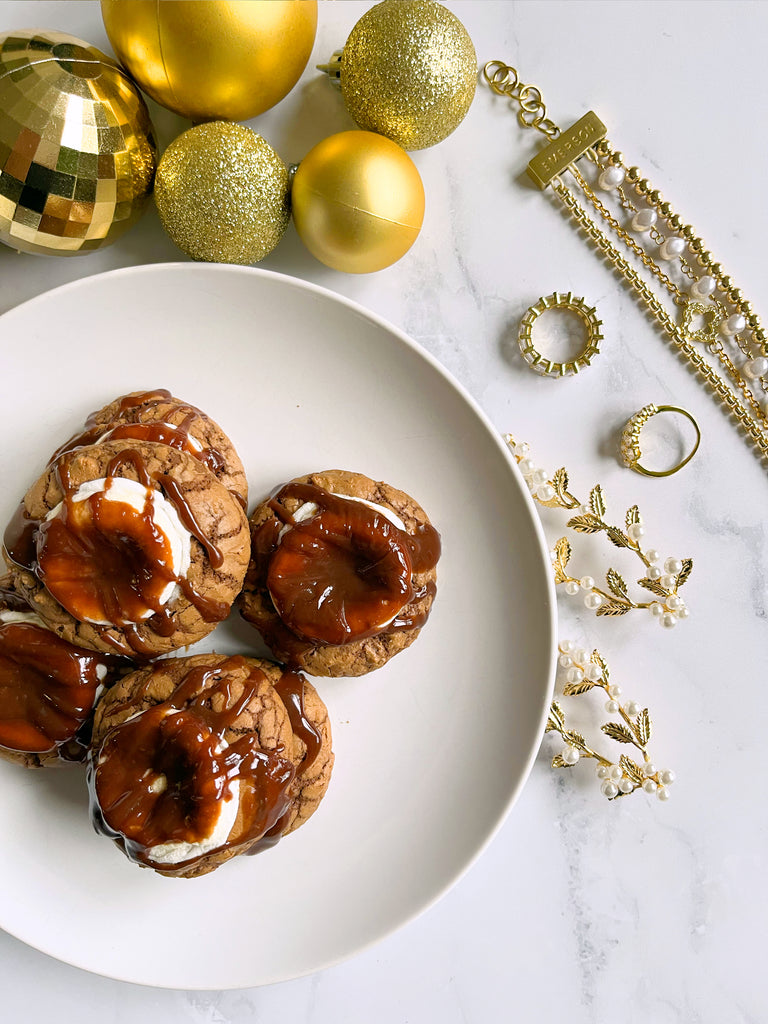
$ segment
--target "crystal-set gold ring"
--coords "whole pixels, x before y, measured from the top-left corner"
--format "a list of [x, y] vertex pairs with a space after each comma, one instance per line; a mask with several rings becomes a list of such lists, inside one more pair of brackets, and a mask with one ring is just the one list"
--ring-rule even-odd
[[[656, 405], [652, 403], [645, 406], [631, 417], [623, 428], [621, 436], [621, 456], [626, 466], [643, 475], [653, 477], [666, 477], [674, 474], [686, 465], [693, 457], [698, 449], [701, 438], [700, 429], [694, 417], [684, 409], [668, 405]], [[690, 421], [696, 431], [696, 439], [691, 451], [678, 463], [666, 470], [651, 470], [639, 464], [642, 454], [640, 446], [640, 435], [647, 422], [656, 415], [664, 412], [674, 413], [681, 415]]]
[[[521, 321], [518, 339], [521, 354], [530, 368], [543, 375], [558, 377], [577, 374], [583, 367], [590, 365], [591, 359], [599, 353], [599, 343], [603, 338], [601, 321], [596, 317], [596, 308], [587, 306], [583, 298], [574, 297], [570, 291], [566, 293], [556, 292], [549, 296], [541, 298], [527, 310]], [[557, 362], [546, 358], [534, 347], [532, 339], [532, 330], [534, 322], [546, 311], [551, 310], [569, 310], [577, 314], [585, 325], [587, 338], [583, 349], [574, 359], [563, 362]]]

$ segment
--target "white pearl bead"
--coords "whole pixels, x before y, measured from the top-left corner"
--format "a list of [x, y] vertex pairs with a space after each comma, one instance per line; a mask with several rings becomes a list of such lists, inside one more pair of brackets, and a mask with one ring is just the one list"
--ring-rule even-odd
[[578, 582], [574, 580], [570, 580], [565, 583], [565, 587], [566, 593], [570, 596], [574, 596], [580, 593], [580, 587]]
[[538, 485], [546, 483], [548, 478], [545, 470], [541, 468], [538, 468], [533, 471], [532, 477], [533, 481]]
[[657, 222], [657, 215], [655, 211], [649, 208], [638, 211], [632, 218], [631, 223], [632, 229], [638, 232], [645, 232], [650, 230]]
[[668, 629], [674, 628], [677, 623], [677, 617], [675, 613], [671, 612], [665, 612], [659, 620], [662, 627]]
[[665, 603], [668, 610], [677, 612], [684, 604], [683, 600], [676, 594], [672, 594], [667, 598]]
[[609, 191], [616, 188], [623, 183], [625, 176], [625, 172], [623, 168], [616, 166], [609, 166], [602, 171], [598, 178], [598, 185], [602, 190]]
[[598, 665], [591, 662], [585, 669], [585, 675], [587, 679], [594, 682], [601, 678], [602, 671]]
[[694, 297], [702, 298], [707, 297], [712, 294], [716, 287], [716, 281], [711, 275], [704, 275], [696, 281], [691, 288], [691, 292]]
[[613, 765], [610, 770], [610, 778], [614, 781], [618, 782], [623, 776], [623, 771], [619, 765]]
[[646, 552], [646, 557], [650, 563], [654, 563], [659, 561], [661, 556], [659, 551], [655, 549], [651, 549]]
[[685, 604], [677, 610], [677, 615], [680, 620], [689, 618], [690, 614], [689, 608]]
[[658, 617], [662, 615], [664, 610], [662, 604], [654, 600], [649, 606], [649, 610], [650, 614], [654, 617]]
[[521, 459], [526, 457], [529, 453], [531, 447], [526, 443], [524, 442], [516, 443], [513, 449], [513, 454]]
[[523, 458], [517, 465], [525, 478], [532, 476], [536, 469], [535, 463], [530, 458]]
[[639, 704], [635, 700], [630, 700], [625, 704], [624, 709], [625, 713], [630, 717], [636, 717], [640, 712], [641, 708]]
[[682, 569], [682, 561], [678, 559], [670, 557], [665, 560], [664, 567], [667, 573], [677, 575]]
[[559, 663], [561, 667], [565, 669], [569, 669], [573, 664], [573, 660], [568, 654], [564, 654], [559, 657]]
[[721, 327], [722, 332], [727, 335], [732, 336], [737, 335], [744, 331], [746, 326], [746, 321], [742, 314], [733, 314], [724, 321]]
[[567, 682], [575, 684], [583, 681], [584, 677], [584, 672], [580, 667], [574, 666], [569, 669], [566, 674], [566, 678]]
[[659, 255], [661, 259], [666, 261], [674, 259], [680, 256], [683, 252], [685, 248], [685, 244], [684, 240], [676, 236], [668, 236], [660, 246], [659, 251]]
[[609, 799], [615, 798], [618, 793], [618, 788], [614, 782], [606, 780], [601, 787], [602, 793]]
[[597, 767], [596, 772], [598, 778], [603, 780], [609, 778], [609, 767], [600, 763]]
[[619, 785], [619, 789], [622, 793], [627, 794], [633, 791], [634, 785], [632, 781], [628, 778], [625, 777], [620, 780]]
[[644, 535], [645, 531], [643, 527], [640, 523], [632, 523], [627, 530], [627, 534], [633, 541], [639, 541]]
[[577, 763], [580, 757], [580, 751], [575, 746], [569, 745], [564, 748], [564, 749], [561, 755], [562, 759], [566, 764], [573, 765]]
[[545, 502], [551, 501], [555, 496], [555, 490], [551, 485], [544, 483], [537, 487], [536, 492], [536, 496], [540, 501]]
[[593, 611], [598, 609], [603, 603], [603, 599], [601, 595], [596, 593], [590, 592], [584, 596], [584, 606]]
[[655, 764], [652, 762], [647, 762], [642, 766], [643, 775], [649, 778], [655, 775], [657, 770]]
[[675, 586], [676, 582], [676, 576], [668, 573], [662, 575], [659, 581], [661, 586], [665, 589], [670, 590]]
[[656, 791], [656, 795], [659, 800], [663, 801], [667, 801], [670, 797], [670, 793], [666, 787], [658, 787]]
[[586, 575], [581, 578], [580, 583], [582, 590], [587, 591], [591, 591], [595, 584], [595, 581], [593, 577]]
[[618, 712], [619, 708], [619, 704], [616, 700], [610, 699], [605, 704], [605, 710], [609, 713], [614, 713]]
[[742, 371], [745, 377], [754, 380], [758, 379], [768, 373], [768, 358], [760, 356], [748, 360], [743, 366]]
[[573, 641], [567, 639], [560, 642], [559, 647], [560, 651], [566, 654], [571, 654], [576, 646]]
[[608, 687], [608, 693], [610, 697], [615, 699], [622, 695], [622, 688], [617, 684], [613, 684]]
[[647, 573], [648, 578], [652, 580], [657, 580], [661, 577], [662, 573], [661, 569], [657, 566], [653, 565], [648, 568]]
[[670, 785], [674, 782], [676, 777], [674, 771], [668, 769], [666, 770], [662, 770], [659, 774], [660, 781], [665, 785]]
[[645, 793], [652, 794], [657, 791], [657, 786], [656, 782], [651, 779], [647, 779], [643, 784], [642, 787]]
[[579, 646], [573, 653], [574, 661], [579, 665], [583, 666], [589, 663], [589, 652]]

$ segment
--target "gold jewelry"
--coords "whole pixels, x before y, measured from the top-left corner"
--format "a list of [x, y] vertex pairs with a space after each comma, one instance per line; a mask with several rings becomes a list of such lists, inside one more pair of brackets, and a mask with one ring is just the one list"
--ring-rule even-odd
[[[570, 291], [564, 294], [556, 292], [549, 296], [541, 298], [529, 308], [522, 319], [518, 339], [521, 354], [530, 368], [543, 375], [558, 377], [577, 374], [584, 366], [590, 365], [592, 358], [599, 353], [599, 342], [603, 337], [601, 330], [602, 322], [596, 318], [596, 307], [588, 307], [582, 297], [574, 297]], [[584, 348], [574, 359], [564, 362], [555, 362], [544, 357], [535, 347], [532, 340], [532, 328], [534, 323], [545, 311], [556, 309], [570, 310], [578, 315], [586, 326], [587, 338]]]
[[[651, 477], [666, 477], [672, 475], [685, 466], [693, 457], [698, 449], [701, 438], [700, 429], [694, 417], [688, 412], [682, 408], [666, 405], [657, 406], [651, 403], [644, 407], [630, 418], [623, 429], [621, 437], [621, 453], [624, 463], [631, 469], [643, 475]], [[688, 419], [693, 425], [696, 432], [696, 440], [690, 453], [681, 461], [667, 470], [656, 471], [648, 469], [640, 464], [642, 454], [640, 446], [640, 435], [647, 422], [654, 416], [664, 412], [669, 412], [681, 415]]]
[[[516, 69], [498, 60], [484, 65], [483, 76], [492, 91], [518, 104], [517, 120], [523, 128], [535, 128], [551, 141], [529, 162], [528, 173], [538, 186], [560, 201], [568, 214], [635, 293], [651, 318], [655, 319], [679, 353], [735, 421], [760, 458], [768, 461], [768, 339], [757, 314], [690, 225], [686, 224], [634, 165], [630, 167], [606, 139], [607, 129], [592, 111], [563, 132], [548, 116], [539, 89], [521, 82]], [[653, 289], [629, 260], [634, 259], [652, 277]], [[666, 309], [656, 292], [670, 299], [677, 312]]]

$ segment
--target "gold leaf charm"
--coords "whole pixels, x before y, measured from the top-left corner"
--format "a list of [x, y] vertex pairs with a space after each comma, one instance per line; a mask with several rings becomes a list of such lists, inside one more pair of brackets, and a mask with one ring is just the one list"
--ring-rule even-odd
[[[716, 342], [720, 325], [727, 315], [722, 303], [715, 301], [707, 305], [691, 300], [686, 303], [684, 311], [681, 332], [686, 340], [703, 342], [709, 344]], [[702, 318], [703, 322], [700, 326], [693, 328], [696, 317]]]

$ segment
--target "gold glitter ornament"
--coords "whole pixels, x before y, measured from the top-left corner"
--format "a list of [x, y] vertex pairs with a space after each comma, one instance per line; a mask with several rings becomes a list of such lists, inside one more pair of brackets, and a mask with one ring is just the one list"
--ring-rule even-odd
[[194, 260], [248, 265], [257, 262], [271, 252], [281, 239], [289, 221], [288, 170], [269, 144], [249, 128], [219, 121], [199, 125], [186, 131], [169, 145], [158, 165], [155, 186], [155, 200], [163, 226], [176, 245]]
[[420, 231], [424, 215], [425, 199], [422, 181], [412, 160], [398, 145], [381, 135], [363, 131], [349, 131], [334, 135], [317, 144], [299, 164], [294, 177], [291, 195], [294, 222], [299, 236], [313, 255], [327, 266], [350, 273], [366, 273], [380, 270], [399, 260], [410, 248]]
[[101, 7], [105, 28], [114, 51], [144, 91], [163, 106], [194, 121], [221, 119], [243, 122], [274, 106], [294, 87], [304, 69], [313, 47], [317, 23], [317, 0], [118, 0], [102, 0]]
[[342, 51], [334, 54], [329, 64], [320, 67], [339, 83], [349, 114], [361, 128], [385, 135], [407, 150], [423, 149], [440, 142], [455, 130], [466, 115], [475, 93], [477, 73], [477, 58], [471, 39], [461, 22], [442, 5], [431, 0], [384, 0], [364, 14], [354, 27]]
[[78, 38], [57, 31], [20, 30], [0, 34], [0, 241], [19, 251], [49, 255], [79, 255], [112, 243], [140, 218], [151, 191], [156, 161], [154, 132], [145, 103], [131, 80], [111, 58]]

